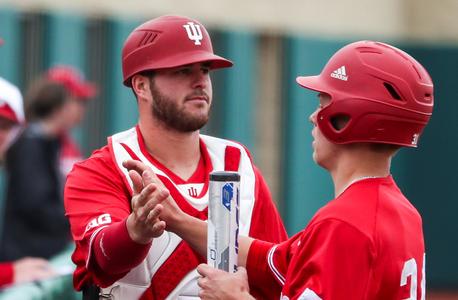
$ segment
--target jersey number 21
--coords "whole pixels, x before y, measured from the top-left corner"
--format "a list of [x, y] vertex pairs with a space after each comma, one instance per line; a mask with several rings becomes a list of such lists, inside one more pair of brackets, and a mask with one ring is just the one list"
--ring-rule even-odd
[[[402, 271], [400, 285], [401, 287], [406, 285], [408, 277], [411, 277], [410, 284], [410, 297], [403, 300], [417, 300], [417, 263], [413, 257], [405, 262]], [[425, 253], [423, 256], [422, 268], [421, 291], [421, 300], [425, 300], [425, 262]]]

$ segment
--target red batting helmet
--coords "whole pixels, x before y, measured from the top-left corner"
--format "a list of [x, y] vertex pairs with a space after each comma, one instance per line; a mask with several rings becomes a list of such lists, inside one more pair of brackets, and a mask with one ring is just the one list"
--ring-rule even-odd
[[136, 28], [128, 37], [125, 42], [122, 52], [123, 81], [125, 86], [131, 86], [131, 77], [136, 74], [143, 71], [150, 70], [175, 67], [188, 64], [202, 62], [211, 62], [211, 69], [230, 67], [232, 62], [214, 54], [210, 37], [204, 26], [197, 21], [186, 17], [176, 16], [162, 16], [145, 23]]
[[[325, 136], [331, 141], [338, 144], [342, 144], [358, 142], [370, 142], [392, 144], [416, 148], [418, 139], [429, 120], [433, 109], [433, 83], [430, 76], [423, 66], [412, 57], [403, 51], [387, 44], [371, 41], [360, 41], [347, 45], [334, 54], [318, 76], [298, 77], [297, 82], [303, 87], [331, 95], [331, 103], [318, 112], [317, 119], [318, 126]], [[339, 116], [344, 116], [350, 120], [343, 129], [336, 129], [332, 124], [332, 119]]]

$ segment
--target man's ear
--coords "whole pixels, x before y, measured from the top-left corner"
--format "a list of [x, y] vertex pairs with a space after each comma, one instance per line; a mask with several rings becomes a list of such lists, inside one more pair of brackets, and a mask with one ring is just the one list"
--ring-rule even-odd
[[150, 86], [150, 82], [149, 77], [138, 74], [137, 74], [133, 76], [131, 80], [132, 88], [134, 92], [137, 96], [138, 100], [144, 99], [148, 98], [151, 94]]

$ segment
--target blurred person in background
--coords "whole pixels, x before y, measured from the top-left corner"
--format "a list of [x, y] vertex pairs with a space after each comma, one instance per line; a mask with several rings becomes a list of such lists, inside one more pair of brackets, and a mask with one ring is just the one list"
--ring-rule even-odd
[[[18, 135], [24, 124], [24, 119], [22, 95], [17, 87], [0, 77], [0, 157], [2, 161], [7, 149]], [[11, 285], [49, 278], [55, 274], [47, 260], [40, 258], [26, 257], [12, 261], [0, 261], [0, 288]]]
[[49, 70], [32, 83], [26, 98], [26, 118], [28, 123], [25, 129], [6, 154], [7, 188], [7, 196], [5, 206], [4, 230], [0, 243], [0, 260], [14, 260], [21, 257], [30, 256], [49, 258], [57, 254], [68, 246], [70, 239], [68, 222], [64, 215], [63, 200], [63, 184], [69, 168], [68, 161], [81, 158], [79, 152], [69, 136], [71, 129], [78, 125], [84, 116], [87, 100], [94, 96], [96, 91], [94, 85], [84, 80], [83, 76], [74, 68], [67, 66], [56, 66]]

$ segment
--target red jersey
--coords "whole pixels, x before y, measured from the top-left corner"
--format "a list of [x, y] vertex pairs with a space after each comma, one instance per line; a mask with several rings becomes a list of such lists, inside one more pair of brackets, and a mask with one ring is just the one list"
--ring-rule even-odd
[[251, 284], [264, 289], [264, 294], [270, 295], [270, 299], [299, 299], [303, 300], [334, 299], [425, 299], [424, 243], [421, 218], [418, 212], [403, 195], [390, 176], [385, 178], [365, 179], [354, 183], [341, 194], [318, 211], [304, 230], [283, 243], [276, 245], [255, 240], [250, 248], [247, 263], [248, 276]]
[[[253, 166], [246, 150], [238, 144], [228, 141], [201, 135], [201, 159], [195, 173], [187, 180], [183, 180], [153, 158], [146, 150], [140, 131], [135, 128], [111, 137], [108, 145], [94, 152], [90, 158], [76, 165], [68, 177], [65, 189], [65, 201], [66, 213], [70, 221], [72, 234], [76, 244], [76, 248], [72, 258], [77, 267], [74, 276], [74, 287], [79, 290], [87, 283], [93, 283], [114, 291], [120, 286], [126, 290], [135, 286], [136, 291], [120, 292], [119, 297], [123, 299], [137, 298], [140, 294], [142, 299], [163, 299], [184, 293], [188, 296], [196, 297], [198, 291], [195, 279], [197, 275], [195, 269], [204, 259], [192, 251], [189, 245], [172, 233], [166, 232], [160, 237], [153, 240], [152, 245], [138, 245], [129, 238], [125, 224], [125, 220], [131, 212], [130, 202], [132, 190], [126, 170], [121, 166], [122, 161], [129, 158], [141, 160], [150, 166], [169, 190], [174, 199], [184, 212], [206, 221], [207, 215], [208, 185], [210, 171], [229, 169], [241, 172], [241, 192], [240, 225], [241, 231], [252, 237], [273, 242], [280, 242], [287, 238], [285, 230], [265, 182], [258, 170]], [[91, 258], [96, 255], [98, 264]], [[100, 266], [100, 260], [104, 265]]]

